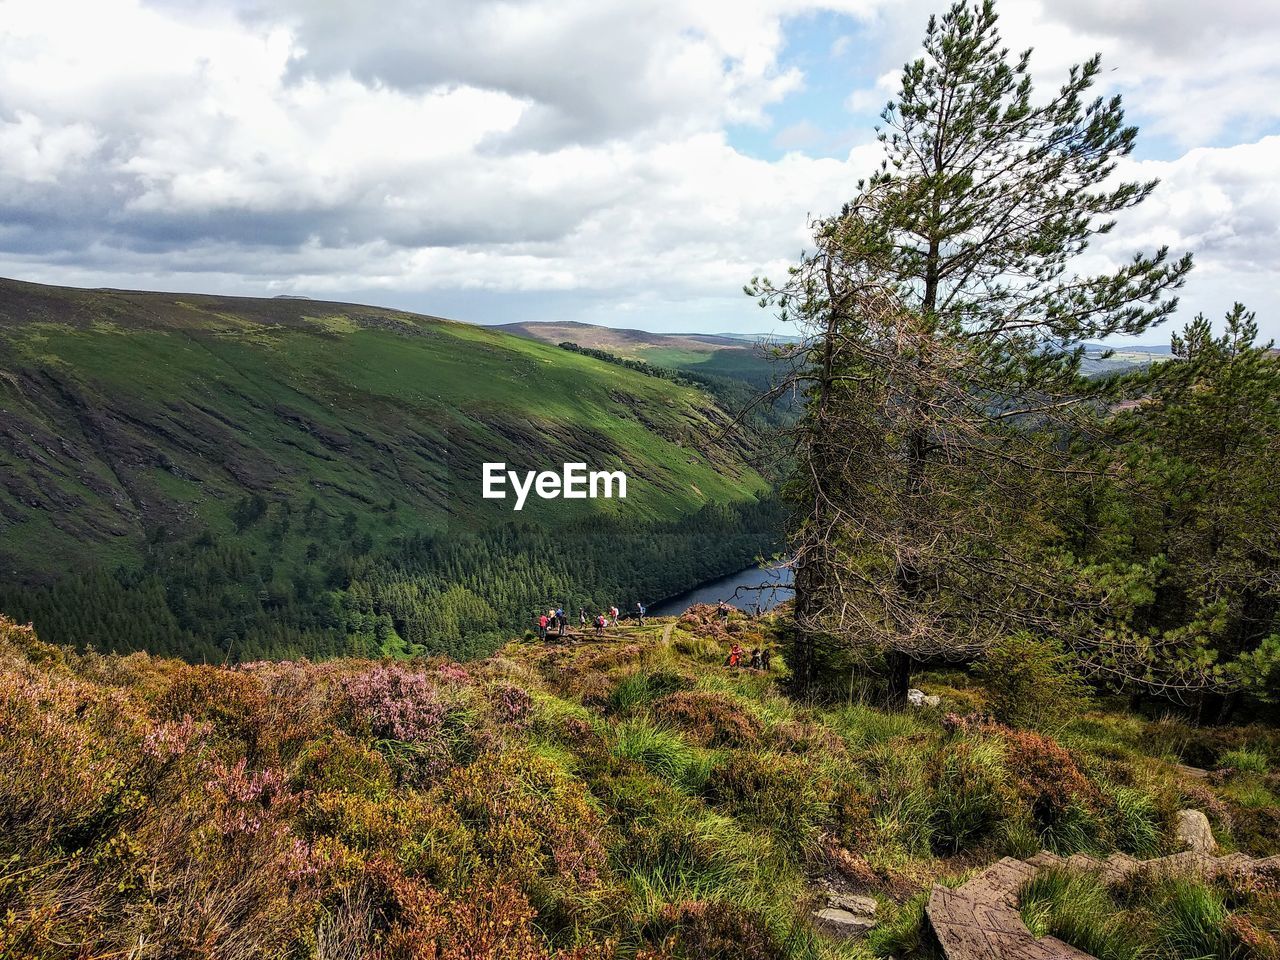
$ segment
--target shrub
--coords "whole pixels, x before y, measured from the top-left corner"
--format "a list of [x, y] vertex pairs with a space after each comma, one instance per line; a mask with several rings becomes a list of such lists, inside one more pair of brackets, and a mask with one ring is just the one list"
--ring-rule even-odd
[[532, 698], [523, 688], [510, 684], [498, 684], [488, 690], [488, 701], [495, 719], [502, 725], [516, 729], [524, 729], [530, 725], [532, 706]]
[[267, 735], [270, 724], [270, 709], [267, 695], [256, 678], [248, 673], [203, 665], [185, 665], [178, 668], [169, 686], [156, 702], [154, 712], [159, 720], [182, 721], [186, 716], [208, 723], [219, 736], [242, 742], [251, 759], [268, 759], [273, 747]]
[[789, 954], [773, 939], [766, 919], [759, 913], [731, 902], [695, 902], [672, 905], [663, 910], [657, 930], [647, 932], [656, 939], [660, 938], [665, 955], [682, 960], [784, 960]]
[[1057, 728], [1083, 712], [1089, 705], [1089, 688], [1084, 682], [1073, 659], [1057, 641], [1036, 638], [1024, 631], [1003, 639], [988, 650], [978, 672], [986, 684], [992, 712], [997, 719], [1011, 726], [1044, 729]]
[[391, 773], [386, 759], [339, 729], [329, 737], [310, 744], [299, 758], [293, 772], [292, 785], [296, 791], [309, 790], [319, 793], [337, 790], [373, 797], [385, 794], [391, 788]]
[[744, 819], [754, 827], [769, 828], [799, 855], [816, 842], [818, 832], [832, 822], [833, 789], [824, 775], [802, 758], [778, 754], [738, 751], [730, 754], [721, 762], [714, 765], [704, 791], [710, 801], [724, 806], [737, 817]]
[[947, 744], [931, 760], [934, 811], [931, 821], [932, 840], [935, 848], [948, 853], [955, 853], [993, 832], [1010, 804], [1009, 789], [1004, 785], [1008, 775], [1003, 763], [1002, 752], [998, 741], [959, 737]]
[[762, 723], [731, 697], [725, 694], [701, 691], [680, 691], [661, 698], [654, 706], [654, 714], [660, 720], [676, 726], [695, 743], [704, 747], [742, 747], [756, 745], [759, 741]]
[[585, 786], [548, 757], [509, 747], [501, 754], [486, 753], [469, 767], [455, 769], [436, 791], [441, 803], [449, 803], [473, 834], [481, 863], [500, 864], [518, 883], [537, 908], [542, 925], [572, 927], [592, 918], [588, 915], [602, 896], [608, 875], [607, 830]]
[[1268, 772], [1269, 766], [1267, 758], [1264, 754], [1258, 751], [1241, 748], [1225, 752], [1219, 759], [1219, 765], [1238, 774], [1249, 774], [1264, 775]]
[[1061, 852], [1074, 852], [1088, 845], [1094, 833], [1092, 814], [1099, 800], [1098, 791], [1079, 769], [1072, 754], [1051, 738], [1033, 732], [1007, 730], [998, 732], [1004, 742], [1005, 762], [1012, 777], [1012, 786], [1051, 849]]
[[411, 742], [429, 741], [438, 735], [446, 710], [433, 679], [425, 672], [415, 671], [398, 664], [376, 666], [367, 671], [345, 678], [341, 684], [355, 719], [366, 726], [375, 737]]
[[374, 861], [369, 871], [382, 923], [388, 927], [383, 954], [390, 958], [430, 958], [434, 960], [471, 960], [480, 956], [515, 960], [549, 960], [549, 955], [533, 923], [536, 913], [525, 895], [512, 883], [487, 879], [451, 896], [399, 871], [395, 866], [384, 861]]

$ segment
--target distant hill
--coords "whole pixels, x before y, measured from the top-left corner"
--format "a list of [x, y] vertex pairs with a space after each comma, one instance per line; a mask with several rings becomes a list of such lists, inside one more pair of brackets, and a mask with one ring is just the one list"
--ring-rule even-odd
[[1156, 345], [1140, 345], [1117, 347], [1110, 347], [1103, 344], [1084, 343], [1086, 355], [1081, 368], [1086, 375], [1095, 376], [1131, 370], [1169, 359], [1172, 350], [1168, 344]]
[[[661, 546], [650, 528], [682, 522], [711, 506], [751, 508], [771, 487], [751, 464], [755, 439], [739, 431], [717, 440], [731, 415], [698, 388], [649, 376], [491, 328], [373, 307], [302, 299], [267, 299], [61, 288], [0, 279], [0, 584], [38, 586], [117, 569], [156, 573], [162, 589], [172, 588], [172, 563], [198, 562], [188, 551], [235, 547], [253, 571], [254, 596], [246, 623], [272, 623], [272, 604], [286, 605], [316, 587], [298, 581], [317, 572], [329, 587], [347, 588], [352, 557], [375, 558], [419, 534], [446, 546], [518, 524], [532, 529], [484, 547], [488, 564], [503, 550], [523, 563], [555, 567], [524, 577], [517, 591], [475, 575], [469, 589], [507, 620], [544, 584], [564, 601], [572, 573], [583, 591], [599, 576], [585, 547], [577, 561], [542, 557], [542, 534], [585, 521], [602, 536], [605, 523], [637, 534], [612, 545], [618, 585], [628, 559], [647, 600], [747, 564], [764, 541], [731, 535], [650, 577], [639, 552]], [[481, 499], [481, 464], [494, 460], [523, 470], [554, 468], [569, 460], [628, 473], [627, 500], [531, 501], [516, 515], [509, 502]], [[167, 602], [175, 611], [187, 601], [170, 594]], [[414, 558], [387, 561], [397, 571]]]
[[773, 371], [769, 360], [760, 348], [760, 338], [728, 334], [663, 334], [566, 321], [562, 322], [516, 322], [493, 327], [519, 336], [551, 344], [571, 342], [583, 347], [605, 351], [627, 359], [642, 360], [655, 366], [744, 380], [756, 386], [766, 384]]

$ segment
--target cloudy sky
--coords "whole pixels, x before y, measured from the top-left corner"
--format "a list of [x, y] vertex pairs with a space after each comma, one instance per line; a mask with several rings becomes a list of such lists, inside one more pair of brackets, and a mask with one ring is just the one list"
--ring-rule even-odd
[[[752, 274], [781, 275], [806, 243], [806, 216], [831, 212], [876, 162], [873, 123], [939, 0], [622, 0], [218, 0], [0, 0], [0, 276], [76, 285], [322, 297], [390, 305], [471, 320], [568, 319], [660, 330], [769, 330], [776, 324], [739, 291]], [[1268, 0], [1166, 0], [1001, 0], [1003, 33], [1013, 50], [1034, 46], [1033, 70], [1042, 83], [1057, 85], [1069, 64], [1101, 51], [1107, 92], [1119, 91], [1142, 134], [1130, 167], [1164, 185], [1091, 255], [1115, 260], [1163, 242], [1198, 259], [1179, 312], [1220, 314], [1237, 298], [1254, 307], [1267, 334], [1280, 337], [1275, 281], [1280, 259], [1280, 20]]]

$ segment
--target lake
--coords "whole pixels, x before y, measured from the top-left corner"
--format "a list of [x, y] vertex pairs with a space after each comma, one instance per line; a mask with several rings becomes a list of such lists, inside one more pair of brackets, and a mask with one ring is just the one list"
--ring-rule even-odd
[[758, 605], [761, 610], [770, 610], [793, 596], [789, 570], [769, 567], [753, 567], [700, 586], [651, 607], [648, 614], [655, 616], [676, 616], [692, 605], [702, 603], [717, 604], [722, 599], [739, 609], [750, 612]]

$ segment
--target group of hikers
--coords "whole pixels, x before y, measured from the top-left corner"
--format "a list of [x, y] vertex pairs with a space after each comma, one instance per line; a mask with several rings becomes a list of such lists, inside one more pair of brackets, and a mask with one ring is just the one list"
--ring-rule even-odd
[[759, 671], [769, 671], [771, 660], [770, 651], [766, 648], [753, 648], [748, 659], [745, 651], [736, 641], [731, 648], [725, 664], [731, 667], [741, 667]]
[[[553, 636], [558, 640], [568, 636], [570, 617], [561, 605], [547, 609], [536, 617], [538, 638], [544, 641]], [[734, 641], [725, 662], [727, 666], [768, 672], [772, 656], [767, 648], [753, 648], [749, 655], [742, 646]], [[612, 606], [606, 611], [589, 618], [586, 607], [580, 608], [578, 617], [581, 633], [585, 634], [589, 626], [593, 627], [597, 637], [603, 637], [607, 628], [618, 626], [621, 615], [618, 606]], [[648, 608], [642, 603], [637, 601], [633, 615], [639, 626], [644, 626]], [[723, 600], [718, 603], [717, 616], [726, 623], [733, 608]]]
[[[546, 640], [554, 629], [556, 638], [563, 638], [567, 635], [569, 624], [569, 617], [563, 607], [554, 607], [540, 614], [537, 620], [539, 639]], [[603, 637], [606, 627], [619, 625], [620, 613], [618, 607], [612, 605], [608, 610], [589, 618], [585, 608], [580, 608], [579, 617], [580, 628], [584, 634], [589, 624], [594, 628], [596, 636]], [[640, 626], [644, 625], [648, 607], [637, 601], [634, 616]]]

